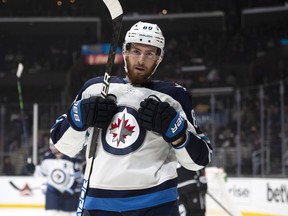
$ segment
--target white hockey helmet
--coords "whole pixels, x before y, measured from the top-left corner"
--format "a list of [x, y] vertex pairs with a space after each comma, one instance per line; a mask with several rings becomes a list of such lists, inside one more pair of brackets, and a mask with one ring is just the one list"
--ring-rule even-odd
[[[154, 46], [158, 48], [160, 52], [158, 53], [160, 57], [157, 64], [155, 71], [157, 67], [162, 60], [164, 55], [165, 38], [164, 37], [161, 30], [158, 26], [159, 25], [155, 24], [144, 22], [139, 21], [131, 27], [129, 31], [127, 31], [125, 38], [125, 40], [123, 46], [123, 54], [128, 48], [129, 44], [133, 43], [137, 43]], [[127, 72], [126, 64], [126, 60], [125, 63], [125, 69]]]
[[139, 21], [130, 28], [130, 30], [126, 33], [124, 45], [124, 49], [127, 49], [126, 45], [130, 43], [137, 43], [154, 46], [160, 49], [161, 53], [160, 52], [160, 57], [162, 58], [164, 54], [165, 39], [160, 29], [157, 24], [153, 24]]

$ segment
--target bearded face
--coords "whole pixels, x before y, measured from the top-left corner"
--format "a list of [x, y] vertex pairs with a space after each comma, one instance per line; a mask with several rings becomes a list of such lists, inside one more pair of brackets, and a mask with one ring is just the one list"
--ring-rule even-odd
[[157, 52], [157, 48], [153, 46], [140, 44], [133, 44], [130, 49], [125, 51], [124, 56], [126, 64], [126, 75], [129, 80], [129, 82], [135, 85], [139, 85], [148, 82], [150, 78], [153, 74], [158, 63], [159, 57], [156, 53]]
[[145, 64], [136, 64], [136, 65], [132, 62], [130, 61], [129, 57], [126, 57], [127, 66], [127, 70], [126, 75], [128, 79], [129, 79], [131, 83], [136, 85], [143, 84], [149, 81], [150, 78], [154, 72], [155, 66], [156, 68], [156, 63], [149, 67], [145, 66]]

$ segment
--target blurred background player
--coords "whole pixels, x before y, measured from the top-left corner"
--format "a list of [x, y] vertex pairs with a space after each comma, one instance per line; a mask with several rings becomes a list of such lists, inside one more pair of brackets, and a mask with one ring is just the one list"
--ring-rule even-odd
[[45, 192], [45, 208], [47, 216], [70, 216], [74, 215], [77, 207], [80, 190], [82, 178], [82, 161], [78, 158], [72, 158], [65, 155], [59, 152], [54, 146], [50, 144], [50, 151], [46, 153], [41, 163], [40, 168], [41, 174], [47, 178], [47, 188]]
[[179, 210], [181, 216], [205, 216], [206, 208], [206, 201], [205, 197], [207, 192], [207, 181], [205, 176], [204, 169], [198, 171], [194, 171], [188, 170], [179, 165], [177, 170], [178, 174], [178, 180], [179, 202]]

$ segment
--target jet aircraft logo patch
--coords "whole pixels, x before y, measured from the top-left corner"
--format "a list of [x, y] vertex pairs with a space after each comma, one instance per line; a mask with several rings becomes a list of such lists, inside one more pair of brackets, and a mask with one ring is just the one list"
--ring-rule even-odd
[[102, 139], [103, 147], [107, 152], [118, 155], [125, 155], [130, 153], [136, 150], [140, 147], [143, 142], [146, 132], [145, 130], [140, 128], [137, 121], [138, 117], [138, 113], [135, 109], [128, 107], [122, 107], [118, 107], [118, 112], [114, 116], [112, 120], [110, 125], [105, 129], [103, 129], [102, 134]]

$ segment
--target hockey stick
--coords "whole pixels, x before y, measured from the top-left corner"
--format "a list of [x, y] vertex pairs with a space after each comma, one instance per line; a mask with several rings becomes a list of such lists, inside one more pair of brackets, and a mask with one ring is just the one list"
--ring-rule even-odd
[[[101, 97], [105, 98], [107, 97], [110, 84], [110, 80], [115, 58], [116, 50], [118, 41], [120, 36], [123, 16], [123, 12], [122, 7], [119, 0], [103, 0], [109, 12], [112, 19], [112, 25], [113, 27], [111, 43], [108, 58], [106, 67], [103, 80], [101, 92]], [[95, 128], [93, 133], [92, 138], [90, 145], [89, 153], [87, 161], [81, 190], [79, 198], [79, 201], [76, 213], [77, 216], [82, 216], [83, 214], [84, 204], [91, 174], [94, 160], [97, 146], [97, 140], [99, 133], [99, 129]]]
[[22, 94], [21, 80], [21, 76], [23, 72], [24, 67], [22, 63], [19, 63], [18, 66], [16, 74], [17, 80], [17, 87], [19, 99], [19, 103], [21, 115], [22, 124], [24, 139], [26, 149], [27, 165], [27, 170], [30, 174], [34, 173], [35, 167], [31, 160], [29, 146], [29, 140], [26, 126], [25, 119], [24, 110], [24, 106]]
[[15, 189], [19, 191], [23, 190], [22, 189], [14, 184], [12, 181], [9, 181], [9, 184]]
[[[19, 191], [23, 191], [23, 189], [22, 189], [15, 184], [14, 182], [10, 181], [9, 180], [9, 184], [15, 189]], [[30, 190], [39, 189], [41, 189], [41, 187], [36, 187], [30, 188], [29, 186]]]
[[233, 214], [219, 202], [214, 196], [207, 191], [207, 195], [208, 195], [222, 208], [229, 216], [233, 216]]

